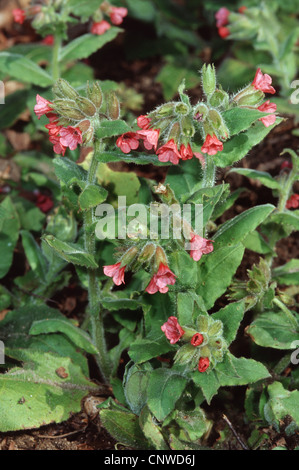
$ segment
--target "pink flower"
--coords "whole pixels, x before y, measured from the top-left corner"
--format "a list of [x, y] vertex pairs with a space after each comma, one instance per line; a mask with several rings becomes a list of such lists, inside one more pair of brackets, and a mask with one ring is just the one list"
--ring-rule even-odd
[[140, 115], [137, 119], [137, 123], [138, 127], [139, 127], [144, 130], [148, 130], [150, 125], [151, 119], [149, 118], [145, 115]]
[[202, 166], [204, 167], [206, 163], [205, 160], [204, 156], [199, 152], [194, 152], [194, 156], [198, 159], [200, 160]]
[[23, 24], [26, 18], [26, 15], [24, 10], [17, 8], [15, 10], [14, 8], [12, 12], [14, 20], [16, 23]]
[[159, 136], [160, 131], [156, 129], [144, 129], [140, 131], [137, 131], [136, 134], [142, 138], [144, 146], [147, 150], [152, 150], [152, 149], [156, 150], [158, 142]]
[[215, 14], [216, 22], [216, 26], [219, 28], [228, 24], [229, 20], [229, 16], [230, 12], [227, 8], [223, 7], [219, 9], [219, 11]]
[[280, 169], [282, 170], [288, 168], [288, 169], [292, 169], [293, 167], [293, 166], [292, 162], [291, 162], [287, 160], [285, 160], [281, 165]]
[[193, 347], [197, 347], [199, 346], [203, 343], [204, 339], [202, 334], [198, 333], [196, 333], [196, 335], [195, 333], [191, 339], [191, 345], [195, 346]]
[[54, 44], [54, 37], [53, 35], [50, 35], [46, 36], [42, 41], [41, 40], [42, 44], [46, 45], [51, 46]]
[[159, 291], [161, 293], [167, 293], [168, 291], [168, 285], [172, 285], [175, 284], [176, 279], [176, 275], [170, 270], [168, 266], [163, 264], [164, 263], [160, 263], [158, 271], [153, 277], [150, 282], [146, 289], [146, 293], [147, 292], [150, 294], [154, 294]]
[[183, 336], [185, 332], [179, 324], [177, 318], [173, 316], [170, 316], [167, 321], [161, 326], [161, 330], [165, 333], [166, 338], [169, 339], [171, 344], [175, 344]]
[[136, 150], [139, 146], [139, 142], [138, 135], [133, 132], [129, 132], [122, 135], [117, 139], [116, 144], [121, 150], [122, 152], [127, 154], [132, 150]]
[[224, 39], [230, 35], [230, 30], [226, 27], [221, 27], [218, 29], [218, 33], [220, 37]]
[[40, 193], [36, 194], [36, 205], [42, 212], [46, 213], [50, 211], [53, 208], [54, 204], [51, 197]]
[[178, 150], [177, 146], [173, 139], [171, 139], [171, 140], [159, 148], [156, 153], [157, 153], [159, 161], [162, 162], [170, 162], [174, 164], [178, 164], [181, 157], [181, 155]]
[[189, 143], [188, 144], [186, 148], [184, 144], [181, 145], [180, 150], [180, 155], [182, 159], [183, 160], [187, 160], [192, 158], [193, 156], [193, 152], [191, 147]]
[[111, 22], [115, 25], [119, 25], [123, 22], [123, 18], [127, 16], [128, 12], [127, 8], [121, 7], [112, 7], [110, 11], [110, 16]]
[[198, 366], [198, 371], [202, 373], [203, 373], [209, 368], [210, 364], [209, 358], [205, 357], [206, 358], [200, 358]]
[[91, 29], [91, 33], [95, 35], [101, 35], [111, 28], [111, 26], [107, 21], [103, 20], [100, 22], [94, 22], [92, 25]]
[[113, 279], [114, 284], [118, 286], [122, 284], [122, 283], [125, 284], [124, 279], [124, 275], [126, 266], [121, 267], [121, 262], [118, 263], [113, 265], [104, 266], [103, 269], [105, 275], [109, 277], [112, 277]]
[[288, 200], [286, 204], [286, 208], [289, 209], [294, 208], [292, 209], [297, 209], [299, 206], [299, 194], [293, 194]]
[[190, 241], [190, 254], [191, 258], [195, 261], [199, 261], [201, 258], [203, 254], [208, 254], [212, 252], [213, 250], [213, 244], [212, 246], [213, 241], [203, 238], [198, 235], [194, 234], [191, 235], [193, 235]]
[[60, 131], [59, 130], [60, 136], [60, 144], [63, 146], [67, 147], [71, 150], [75, 150], [77, 148], [78, 144], [82, 144], [83, 139], [82, 138], [82, 134], [81, 130], [77, 127], [68, 126], [67, 128], [62, 127]]
[[264, 92], [264, 93], [268, 93], [272, 94], [276, 93], [276, 90], [271, 86], [272, 80], [272, 79], [268, 74], [264, 74], [262, 73], [260, 68], [258, 68], [254, 79], [252, 83], [253, 86], [258, 90], [260, 90]]
[[39, 120], [41, 117], [41, 116], [52, 112], [52, 110], [49, 105], [53, 104], [39, 95], [36, 96], [36, 100], [37, 104], [34, 107], [34, 111], [38, 118]]
[[[267, 113], [275, 113], [277, 108], [277, 105], [274, 103], [270, 103], [270, 100], [268, 100], [260, 106], [257, 108], [262, 112]], [[270, 115], [261, 118], [258, 120], [262, 121], [266, 128], [267, 127], [268, 127], [275, 123], [276, 119], [276, 115], [274, 114], [268, 114]]]
[[240, 6], [238, 10], [240, 14], [243, 14], [247, 9], [247, 7], [245, 6]]
[[204, 153], [208, 153], [208, 155], [215, 155], [218, 151], [222, 151], [223, 149], [223, 143], [220, 141], [218, 139], [215, 135], [212, 136], [208, 134], [202, 147], [201, 150]]

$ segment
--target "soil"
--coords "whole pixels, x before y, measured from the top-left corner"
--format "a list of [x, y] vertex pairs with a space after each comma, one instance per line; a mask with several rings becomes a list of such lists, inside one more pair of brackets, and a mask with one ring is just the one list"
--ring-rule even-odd
[[[98, 417], [89, 411], [83, 403], [81, 413], [70, 417], [68, 421], [58, 424], [53, 423], [35, 430], [29, 430], [0, 434], [0, 450], [102, 450], [127, 449], [119, 444], [102, 428]], [[120, 51], [117, 41], [113, 45], [105, 48], [101, 54], [94, 55], [90, 60], [90, 64], [94, 66], [97, 78], [123, 81], [138, 92], [144, 95], [145, 100], [143, 108], [139, 114], [144, 114], [164, 100], [160, 85], [154, 80], [163, 63], [160, 57], [147, 60], [136, 60], [128, 62]], [[207, 445], [216, 447], [220, 434], [225, 430], [230, 434], [225, 445], [227, 449], [238, 450], [244, 448], [242, 444], [250, 437], [251, 427], [244, 422], [243, 409], [245, 386], [232, 389], [226, 388], [213, 400], [211, 405], [205, 407], [208, 415], [215, 423]], [[247, 157], [237, 165], [270, 172], [275, 177], [280, 171], [280, 165], [287, 157], [280, 155], [284, 148], [299, 149], [299, 138], [292, 135], [292, 131], [297, 128], [292, 117], [286, 116], [286, 120], [274, 129], [262, 143], [253, 149]], [[223, 181], [230, 184], [232, 190], [242, 187], [247, 189], [240, 196], [233, 208], [226, 212], [219, 222], [221, 223], [255, 205], [277, 202], [271, 191], [257, 182], [233, 173], [228, 174], [228, 170], [219, 170], [217, 176], [219, 183]], [[75, 317], [87, 303], [86, 294], [74, 284], [63, 290], [52, 300], [63, 313], [70, 317]], [[288, 238], [280, 241], [277, 248], [277, 257], [274, 262], [278, 266], [299, 257], [299, 239], [296, 233]], [[134, 165], [121, 164], [116, 167], [120, 171], [136, 171], [137, 175], [164, 181], [167, 169], [154, 167], [150, 165], [141, 168]], [[299, 445], [299, 436], [289, 438], [283, 433], [277, 434], [271, 427], [263, 430], [269, 436], [272, 446], [287, 445], [290, 450]], [[249, 250], [246, 250], [243, 262], [237, 273], [238, 279], [247, 280], [247, 270], [259, 261], [259, 256]], [[196, 89], [190, 91], [191, 98], [198, 98], [200, 91]], [[95, 380], [100, 380], [91, 360], [90, 363]], [[242, 347], [246, 353], [248, 345], [242, 336]], [[27, 31], [26, 39], [32, 39], [32, 31]], [[231, 426], [223, 418], [223, 412], [228, 416]], [[22, 37], [20, 42], [27, 42]], [[238, 350], [239, 344], [233, 346]], [[101, 62], [101, 70], [97, 67]]]

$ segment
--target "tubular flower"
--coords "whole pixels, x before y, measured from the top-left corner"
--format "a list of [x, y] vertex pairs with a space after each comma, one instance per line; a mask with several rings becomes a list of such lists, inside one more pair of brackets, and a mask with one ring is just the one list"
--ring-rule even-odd
[[59, 132], [60, 136], [60, 144], [65, 147], [67, 147], [71, 150], [75, 150], [77, 148], [78, 144], [82, 144], [83, 139], [82, 138], [82, 133], [80, 129], [77, 127], [69, 126], [66, 128], [62, 127]]
[[23, 24], [26, 18], [26, 14], [24, 10], [17, 8], [15, 10], [14, 8], [12, 12], [14, 20], [16, 23]]
[[297, 209], [299, 206], [299, 194], [293, 194], [288, 200], [286, 204], [286, 208], [289, 209], [294, 208], [292, 209]]
[[[277, 105], [274, 103], [270, 103], [270, 100], [268, 100], [260, 106], [258, 108], [261, 112], [266, 113], [275, 113], [277, 108]], [[262, 121], [266, 128], [267, 127], [268, 127], [275, 123], [276, 119], [276, 115], [274, 114], [268, 114], [270, 115], [261, 118], [258, 120]]]
[[50, 106], [52, 103], [39, 95], [36, 96], [36, 100], [37, 104], [34, 107], [34, 111], [39, 120], [40, 119], [42, 115], [49, 114], [47, 113], [52, 113], [52, 110]]
[[122, 135], [117, 139], [116, 144], [119, 147], [122, 152], [127, 154], [132, 150], [136, 150], [139, 146], [139, 139], [137, 134], [133, 132], [129, 132], [127, 133]]
[[174, 164], [178, 164], [181, 157], [181, 155], [178, 150], [177, 146], [173, 139], [171, 139], [171, 140], [159, 148], [156, 153], [157, 153], [159, 161], [162, 162], [170, 162]]
[[203, 373], [208, 369], [210, 365], [210, 361], [209, 358], [205, 357], [206, 358], [200, 358], [199, 360], [198, 367], [198, 371], [202, 373]]
[[180, 155], [182, 160], [187, 160], [193, 158], [193, 152], [191, 147], [189, 143], [188, 144], [186, 148], [184, 144], [181, 145], [180, 150]]
[[230, 29], [224, 26], [219, 28], [218, 29], [218, 33], [220, 37], [224, 39], [230, 35]]
[[146, 292], [150, 294], [154, 294], [159, 291], [161, 293], [167, 293], [168, 291], [168, 285], [172, 285], [175, 284], [176, 280], [176, 275], [170, 270], [168, 266], [163, 264], [164, 263], [160, 263], [158, 271], [152, 278], [149, 284], [146, 289]]
[[258, 68], [254, 79], [252, 83], [252, 84], [255, 88], [255, 89], [263, 91], [265, 93], [274, 94], [277, 92], [276, 91], [272, 85], [271, 87], [272, 79], [268, 74], [264, 74], [262, 73], [260, 68]]
[[220, 141], [218, 139], [215, 135], [211, 136], [212, 135], [208, 134], [203, 145], [201, 149], [202, 152], [212, 156], [216, 154], [217, 154], [218, 151], [222, 151], [223, 149], [223, 143]]
[[128, 13], [128, 12], [127, 8], [121, 7], [112, 7], [110, 11], [110, 18], [111, 22], [115, 25], [120, 25], [123, 21], [124, 17], [126, 17]]
[[228, 18], [230, 13], [230, 11], [225, 7], [223, 7], [219, 9], [215, 15], [217, 29], [228, 24], [229, 20]]
[[152, 150], [152, 149], [156, 150], [158, 142], [159, 136], [160, 131], [156, 129], [144, 129], [135, 133], [139, 136], [140, 136], [143, 141], [144, 147], [148, 150]]
[[190, 254], [191, 258], [195, 261], [199, 261], [201, 258], [203, 254], [208, 254], [212, 252], [213, 250], [213, 244], [212, 246], [213, 241], [200, 237], [199, 235], [193, 234], [193, 235], [190, 241]]
[[196, 334], [195, 333], [191, 339], [191, 346], [192, 344], [195, 348], [196, 347], [200, 346], [203, 342], [204, 339], [202, 335], [203, 334], [197, 333]]
[[179, 324], [177, 318], [173, 316], [170, 316], [167, 321], [161, 326], [161, 330], [165, 333], [166, 338], [169, 339], [171, 344], [174, 344], [179, 341], [182, 336], [183, 336], [185, 332]]
[[50, 46], [54, 45], [54, 37], [53, 35], [49, 35], [45, 37], [41, 42], [42, 44]]
[[114, 283], [114, 284], [118, 286], [122, 284], [122, 283], [125, 284], [124, 279], [124, 275], [126, 266], [121, 267], [121, 262], [118, 263], [113, 265], [104, 266], [103, 269], [105, 275], [112, 278]]
[[148, 130], [150, 125], [151, 119], [149, 118], [145, 115], [140, 115], [137, 119], [137, 123], [138, 127], [139, 127], [144, 130]]
[[101, 35], [111, 28], [111, 24], [104, 20], [100, 21], [102, 22], [94, 22], [92, 25], [91, 29], [91, 33], [95, 35]]

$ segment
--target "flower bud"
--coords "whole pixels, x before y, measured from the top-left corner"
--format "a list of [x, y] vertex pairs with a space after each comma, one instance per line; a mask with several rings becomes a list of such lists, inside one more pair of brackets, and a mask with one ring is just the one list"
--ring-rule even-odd
[[166, 255], [162, 247], [158, 246], [156, 249], [155, 256], [155, 269], [157, 272], [161, 263], [165, 265], [167, 265], [168, 264]]
[[209, 108], [203, 103], [201, 103], [195, 107], [194, 112], [194, 119], [200, 122], [205, 120], [208, 114]]
[[175, 123], [174, 123], [170, 129], [169, 133], [168, 138], [167, 140], [169, 141], [173, 139], [175, 143], [179, 142], [181, 133], [181, 128], [179, 123], [177, 122]]
[[199, 351], [198, 349], [193, 347], [189, 342], [178, 349], [175, 356], [174, 361], [177, 364], [188, 364], [188, 369], [194, 369], [196, 366], [198, 361]]
[[210, 325], [208, 331], [209, 336], [218, 336], [222, 334], [223, 330], [223, 325], [221, 321], [219, 320], [213, 320], [211, 319]]
[[87, 98], [79, 96], [75, 101], [78, 108], [86, 115], [92, 117], [96, 114], [96, 108], [92, 101], [91, 101]]
[[70, 100], [69, 100], [58, 99], [53, 102], [53, 108], [57, 113], [63, 117], [70, 119], [76, 120], [80, 120], [85, 119], [86, 116], [76, 107], [76, 103], [74, 101]]
[[190, 110], [188, 105], [184, 103], [180, 102], [176, 104], [175, 109], [175, 113], [180, 116], [184, 116], [188, 114]]
[[217, 110], [211, 109], [208, 114], [208, 120], [210, 124], [211, 124], [218, 136], [219, 136], [223, 139], [227, 139], [229, 135], [229, 130], [224, 122], [224, 121], [221, 115]]
[[193, 125], [192, 120], [190, 116], [184, 116], [181, 121], [181, 128], [184, 135], [184, 136], [189, 137], [193, 137], [195, 133], [195, 129]]
[[143, 264], [144, 263], [148, 263], [151, 259], [155, 253], [156, 249], [156, 246], [152, 243], [147, 243], [149, 244], [145, 245], [137, 259], [137, 263]]
[[119, 119], [120, 113], [120, 104], [118, 99], [115, 93], [111, 92], [106, 94], [107, 113], [110, 119], [115, 120]]
[[100, 109], [101, 106], [103, 101], [103, 96], [101, 88], [99, 82], [93, 82], [91, 86], [88, 84], [86, 92], [87, 92], [87, 96], [93, 103], [97, 109]]
[[229, 96], [224, 90], [220, 89], [216, 89], [210, 99], [210, 105], [217, 108], [218, 107], [220, 107], [227, 108], [227, 107], [229, 103]]
[[206, 333], [208, 332], [209, 324], [209, 317], [204, 315], [200, 315], [197, 320], [197, 325], [198, 331], [202, 333]]
[[73, 100], [80, 96], [79, 95], [75, 89], [65, 80], [61, 78], [56, 81], [56, 82], [53, 87], [53, 93], [58, 96], [62, 98]]
[[[161, 117], [168, 117], [173, 115], [174, 113], [174, 108], [175, 104], [173, 103], [166, 103], [156, 109], [153, 113], [154, 116]], [[151, 114], [150, 115], [151, 117]]]
[[121, 260], [121, 267], [123, 267], [129, 265], [135, 258], [138, 253], [138, 248], [136, 247], [131, 247], [123, 256]]
[[260, 105], [263, 100], [265, 95], [264, 95], [263, 91], [260, 90], [251, 85], [249, 85], [244, 89], [240, 92], [234, 96], [233, 100], [237, 103], [238, 106], [255, 106]]
[[216, 74], [214, 65], [208, 65], [208, 67], [205, 63], [201, 70], [202, 76], [202, 84], [204, 93], [208, 96], [212, 95], [215, 91], [216, 87]]

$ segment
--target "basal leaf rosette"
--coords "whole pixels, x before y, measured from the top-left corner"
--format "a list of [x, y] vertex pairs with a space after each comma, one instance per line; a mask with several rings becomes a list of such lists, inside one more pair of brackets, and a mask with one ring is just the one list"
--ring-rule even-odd
[[216, 320], [209, 316], [205, 315], [201, 315], [197, 318], [195, 327], [185, 326], [180, 325], [176, 317], [169, 317], [167, 321], [160, 327], [172, 345], [178, 342], [185, 343], [177, 351], [174, 358], [175, 365], [182, 365], [186, 366], [186, 371], [193, 371], [197, 370], [201, 373], [212, 370], [216, 367], [218, 363], [223, 361], [224, 355], [228, 348], [227, 344], [223, 336], [223, 325], [220, 320]]

